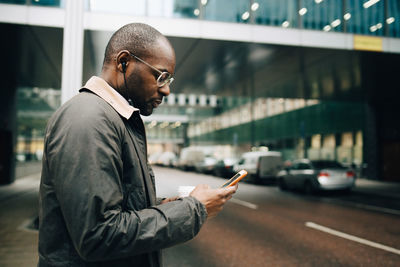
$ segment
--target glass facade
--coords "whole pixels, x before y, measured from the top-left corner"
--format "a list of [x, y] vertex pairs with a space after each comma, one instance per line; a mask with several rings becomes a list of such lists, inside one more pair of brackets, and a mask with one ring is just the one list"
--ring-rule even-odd
[[390, 0], [392, 1], [388, 1], [388, 5], [386, 6], [387, 14], [387, 15], [383, 24], [384, 25], [386, 26], [387, 35], [390, 36], [396, 37], [400, 37], [400, 2], [398, 1]]
[[343, 32], [343, 5], [343, 1], [331, 0], [318, 1], [312, 0], [303, 0], [300, 7], [298, 12], [299, 16], [299, 20], [301, 24], [302, 28], [319, 30], [328, 31]]
[[[347, 21], [347, 31], [352, 33], [374, 35], [381, 36], [385, 35], [384, 30], [386, 26], [385, 19], [385, 12], [384, 1], [380, 1], [373, 5], [365, 8], [365, 4], [362, 3], [366, 1], [354, 0], [347, 1], [346, 12], [345, 14], [351, 14], [351, 17]], [[396, 1], [388, 1], [391, 2], [398, 2]]]
[[212, 1], [213, 0], [207, 1], [201, 1], [202, 9], [202, 18], [206, 20], [222, 21], [229, 22], [235, 22], [248, 23], [250, 20], [250, 14], [249, 10], [250, 6], [250, 2], [247, 0], [242, 0], [232, 1], [228, 0]]
[[[199, 2], [198, 0], [177, 0], [173, 1], [173, 11], [170, 13], [173, 14], [173, 17], [184, 18], [191, 18], [196, 19], [200, 15]], [[150, 4], [152, 2], [160, 2], [159, 5], [165, 5], [165, 2], [169, 2], [167, 1], [166, 1], [149, 0]]]
[[275, 26], [287, 28], [294, 28], [298, 27], [298, 12], [297, 14], [298, 6], [298, 0], [261, 0], [259, 1], [254, 1], [251, 7], [253, 13], [254, 19], [254, 23], [259, 24]]
[[17, 111], [18, 133], [17, 141], [15, 150], [16, 154], [16, 161], [24, 161], [41, 160], [43, 153], [43, 146], [44, 132], [47, 121], [55, 110], [61, 105], [61, 90], [49, 88], [40, 88], [36, 87], [32, 88], [28, 87], [22, 87], [17, 89]]
[[[86, 0], [87, 9], [94, 12], [100, 12], [142, 16], [197, 19], [235, 23], [243, 23], [256, 24], [288, 28], [299, 28], [331, 32], [345, 32], [357, 34], [377, 36], [400, 37], [400, 2], [396, 0], [234, 0], [128, 0]], [[64, 7], [65, 0], [0, 0], [0, 3], [33, 5], [38, 6]]]
[[334, 159], [347, 164], [355, 163], [359, 165], [363, 162], [362, 147], [362, 134], [363, 124], [362, 120], [364, 112], [364, 107], [362, 103], [308, 100], [302, 99], [260, 98], [253, 102], [196, 123], [190, 123], [188, 127], [188, 137], [192, 145], [210, 144], [210, 140], [215, 140], [217, 144], [222, 145], [232, 144], [248, 150], [250, 145], [255, 146], [265, 146], [270, 149], [282, 152], [282, 156], [286, 160], [305, 157], [312, 159]]
[[400, 37], [400, 5], [398, 0], [315, 0], [237, 0], [233, 1], [227, 0], [166, 0], [126, 1], [122, 0], [114, 1], [111, 7], [109, 1], [103, 0], [91, 0], [88, 5], [90, 10], [96, 12], [110, 12], [128, 14], [139, 16], [154, 16], [158, 17], [200, 19], [205, 20], [238, 23], [256, 24], [288, 28], [299, 28], [331, 32], [345, 32], [366, 35], [396, 37]]
[[64, 5], [64, 1], [66, 0], [0, 0], [0, 3], [11, 4], [31, 5], [36, 6], [42, 6], [59, 7], [63, 7]]

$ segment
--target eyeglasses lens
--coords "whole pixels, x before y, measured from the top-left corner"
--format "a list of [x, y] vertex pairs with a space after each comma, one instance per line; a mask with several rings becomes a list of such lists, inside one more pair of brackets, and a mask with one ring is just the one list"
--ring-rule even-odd
[[163, 72], [162, 75], [161, 73], [157, 80], [158, 86], [162, 87], [163, 86], [168, 83], [172, 83], [173, 80], [172, 75], [167, 72]]

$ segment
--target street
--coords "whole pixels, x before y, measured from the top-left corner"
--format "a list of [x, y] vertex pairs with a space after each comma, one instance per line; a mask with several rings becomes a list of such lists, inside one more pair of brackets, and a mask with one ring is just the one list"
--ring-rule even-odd
[[[307, 196], [299, 192], [282, 192], [276, 186], [258, 185], [241, 182], [238, 191], [218, 216], [209, 220], [193, 240], [164, 250], [163, 254], [165, 267], [230, 266], [399, 266], [400, 258], [400, 202], [384, 198], [374, 198], [369, 195], [336, 193], [320, 194], [313, 196]], [[37, 197], [40, 174], [26, 174], [12, 185], [0, 187], [0, 231], [0, 266], [35, 266], [37, 261], [37, 232], [27, 227], [37, 216]], [[227, 180], [213, 176], [160, 167], [154, 167], [158, 197], [176, 196], [180, 185], [196, 185], [202, 183], [208, 184], [212, 187], [217, 187]]]
[[[237, 193], [218, 216], [208, 221], [195, 239], [184, 244], [164, 250], [164, 258], [167, 266], [303, 266], [399, 266], [400, 258], [400, 238], [399, 216], [394, 214], [385, 213], [383, 209], [374, 211], [357, 206], [355, 200], [357, 196], [348, 196], [339, 194], [325, 194], [314, 196], [305, 196], [300, 193], [290, 192], [282, 192], [276, 187], [241, 183]], [[156, 175], [158, 195], [163, 197], [176, 195], [178, 185], [195, 185], [201, 183], [206, 183], [213, 187], [217, 187], [224, 182], [222, 178], [165, 168], [153, 167]], [[318, 226], [330, 228], [350, 237], [361, 242], [338, 236], [337, 232], [330, 233], [316, 229]], [[345, 202], [343, 197], [351, 199]], [[370, 202], [369, 207], [374, 206]]]

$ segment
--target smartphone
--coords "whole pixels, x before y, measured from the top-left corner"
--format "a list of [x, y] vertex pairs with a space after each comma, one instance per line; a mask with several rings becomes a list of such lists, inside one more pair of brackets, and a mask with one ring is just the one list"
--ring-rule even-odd
[[233, 186], [235, 185], [249, 173], [245, 170], [242, 170], [237, 173], [225, 183], [220, 187], [224, 188], [223, 187]]

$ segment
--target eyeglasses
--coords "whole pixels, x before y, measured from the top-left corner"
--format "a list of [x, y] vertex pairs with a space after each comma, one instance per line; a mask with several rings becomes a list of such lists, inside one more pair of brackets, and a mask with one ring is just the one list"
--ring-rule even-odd
[[168, 72], [163, 72], [159, 70], [145, 61], [141, 59], [135, 55], [133, 53], [129, 52], [132, 57], [133, 55], [133, 57], [141, 62], [159, 73], [159, 75], [157, 79], [157, 83], [158, 87], [162, 87], [166, 85], [166, 84], [170, 85], [174, 80], [173, 75]]

